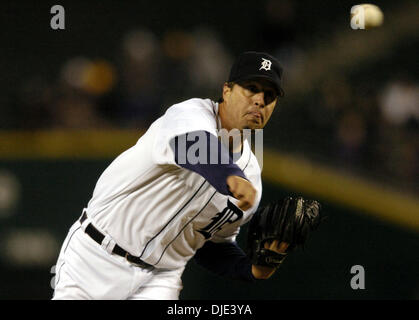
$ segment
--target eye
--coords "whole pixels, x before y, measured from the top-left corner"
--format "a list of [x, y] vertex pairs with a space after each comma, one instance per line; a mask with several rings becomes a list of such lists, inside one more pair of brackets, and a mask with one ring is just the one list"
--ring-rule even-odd
[[264, 92], [265, 102], [267, 105], [271, 103], [275, 100], [276, 96], [276, 93], [274, 91], [270, 90], [267, 90]]
[[246, 89], [252, 92], [253, 93], [258, 93], [259, 91], [259, 89], [257, 88], [258, 87], [252, 84], [250, 84], [246, 86]]

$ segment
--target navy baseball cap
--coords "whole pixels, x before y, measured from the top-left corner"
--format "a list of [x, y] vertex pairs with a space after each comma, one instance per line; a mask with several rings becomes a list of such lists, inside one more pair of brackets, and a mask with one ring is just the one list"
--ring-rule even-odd
[[238, 82], [242, 81], [261, 78], [266, 79], [272, 82], [277, 90], [279, 96], [283, 97], [284, 92], [281, 86], [281, 82], [283, 70], [277, 59], [266, 53], [262, 52], [248, 51], [240, 54], [232, 66], [228, 80], [228, 82]]

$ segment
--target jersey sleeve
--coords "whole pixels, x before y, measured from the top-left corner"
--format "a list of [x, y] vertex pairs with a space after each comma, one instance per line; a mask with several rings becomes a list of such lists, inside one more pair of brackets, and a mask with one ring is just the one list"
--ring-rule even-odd
[[[199, 174], [203, 177], [220, 193], [226, 195], [232, 195], [228, 188], [226, 181], [228, 176], [235, 175], [247, 179], [242, 170], [234, 163], [233, 158], [228, 149], [217, 138], [217, 137], [205, 131], [199, 131], [197, 132], [193, 132], [180, 136], [176, 136], [171, 142], [171, 146], [174, 152], [175, 162], [182, 167], [195, 172]], [[206, 146], [205, 150], [195, 150], [194, 154], [199, 158], [197, 162], [192, 163], [187, 155], [192, 147], [196, 144], [199, 144], [199, 139], [190, 139], [187, 137], [191, 134], [199, 134], [203, 138], [201, 144]], [[179, 147], [179, 140], [184, 140], [184, 147]], [[211, 157], [212, 158], [217, 161], [211, 164]], [[223, 157], [228, 160], [224, 163], [222, 161]], [[203, 153], [203, 157], [199, 156]], [[183, 161], [179, 161], [181, 157]]]
[[175, 161], [174, 153], [170, 145], [173, 138], [193, 131], [206, 131], [213, 135], [217, 136], [217, 125], [215, 115], [210, 107], [201, 99], [193, 99], [174, 105], [167, 110], [165, 114], [160, 120], [160, 126], [157, 134], [155, 138], [152, 153], [153, 160], [156, 164], [163, 165], [173, 165], [180, 167]]
[[234, 279], [237, 279], [249, 282], [255, 282], [256, 280], [252, 273], [252, 265], [250, 260], [242, 249], [238, 245], [236, 242], [222, 243], [216, 243], [211, 241], [207, 241], [204, 246], [197, 251], [194, 257], [195, 261], [201, 266], [210, 271], [220, 276], [227, 277]]

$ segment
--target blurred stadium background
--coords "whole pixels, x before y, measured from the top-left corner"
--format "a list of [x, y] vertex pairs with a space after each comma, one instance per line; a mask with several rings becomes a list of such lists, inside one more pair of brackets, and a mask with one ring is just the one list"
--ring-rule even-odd
[[[313, 236], [305, 251], [298, 251], [288, 257], [281, 270], [270, 281], [249, 285], [215, 277], [191, 262], [184, 273], [182, 299], [419, 299], [419, 65], [417, 61], [419, 49], [419, 3], [415, 1], [374, 1], [384, 11], [384, 25], [370, 30], [351, 30], [349, 15], [354, 1], [323, 1], [259, 0], [182, 2], [153, 0], [149, 1], [41, 1], [5, 1], [0, 6], [1, 49], [0, 61], [0, 299], [50, 299], [53, 292], [50, 285], [59, 248], [68, 230], [90, 198], [97, 178], [117, 154], [134, 144], [150, 123], [174, 103], [192, 97], [218, 98], [234, 57], [244, 50], [264, 50], [274, 55], [283, 63], [285, 96], [279, 103], [271, 121], [264, 133], [264, 203], [292, 193], [320, 199], [328, 219]], [[65, 9], [65, 30], [52, 30], [50, 7], [60, 3]], [[353, 290], [350, 286], [352, 265], [362, 265], [365, 270], [365, 290]], [[245, 227], [238, 241], [244, 246]]]

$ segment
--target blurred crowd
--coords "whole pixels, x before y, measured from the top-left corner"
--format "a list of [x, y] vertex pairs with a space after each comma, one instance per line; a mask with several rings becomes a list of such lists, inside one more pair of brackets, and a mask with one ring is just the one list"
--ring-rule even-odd
[[199, 28], [192, 32], [174, 31], [167, 32], [161, 40], [148, 29], [139, 29], [128, 32], [122, 39], [119, 54], [113, 62], [103, 59], [92, 59], [87, 56], [78, 56], [65, 61], [60, 68], [57, 79], [50, 81], [40, 75], [32, 76], [22, 81], [21, 87], [17, 89], [12, 99], [7, 121], [2, 123], [6, 128], [23, 129], [76, 129], [117, 127], [118, 128], [137, 128], [146, 127], [160, 115], [170, 105], [192, 96], [203, 96], [210, 95], [214, 97], [220, 94], [220, 85], [225, 81], [232, 59], [231, 55], [221, 44], [214, 33], [210, 30]]
[[287, 129], [298, 137], [295, 148], [300, 148], [330, 164], [336, 167], [392, 185], [406, 191], [419, 192], [419, 83], [410, 77], [400, 75], [394, 78], [386, 79], [379, 85], [371, 79], [367, 82], [353, 83], [342, 77], [332, 77], [319, 84], [307, 98], [300, 101], [297, 107], [299, 115], [295, 117]]
[[[193, 30], [170, 30], [160, 37], [145, 28], [130, 30], [121, 40], [119, 53], [113, 61], [80, 56], [64, 61], [54, 81], [49, 81], [40, 75], [23, 79], [20, 87], [16, 89], [8, 109], [3, 109], [2, 129], [17, 129], [30, 130], [37, 129], [146, 128], [172, 104], [193, 97], [218, 99], [234, 58], [232, 50], [224, 45], [219, 36], [213, 29], [200, 27]], [[279, 131], [276, 147], [328, 159], [330, 164], [377, 176], [411, 190], [419, 191], [419, 83], [417, 74], [412, 75], [395, 64], [389, 77], [368, 75], [366, 82], [353, 75], [332, 75], [313, 85], [311, 89], [302, 95], [285, 97], [280, 103], [282, 121], [276, 122], [283, 128]], [[304, 50], [297, 46], [293, 24], [294, 9], [291, 2], [267, 1], [266, 18], [260, 31], [263, 36], [259, 41], [267, 45], [260, 47], [276, 56], [284, 64], [286, 77], [291, 79], [305, 60]], [[278, 40], [269, 42], [274, 37]]]

